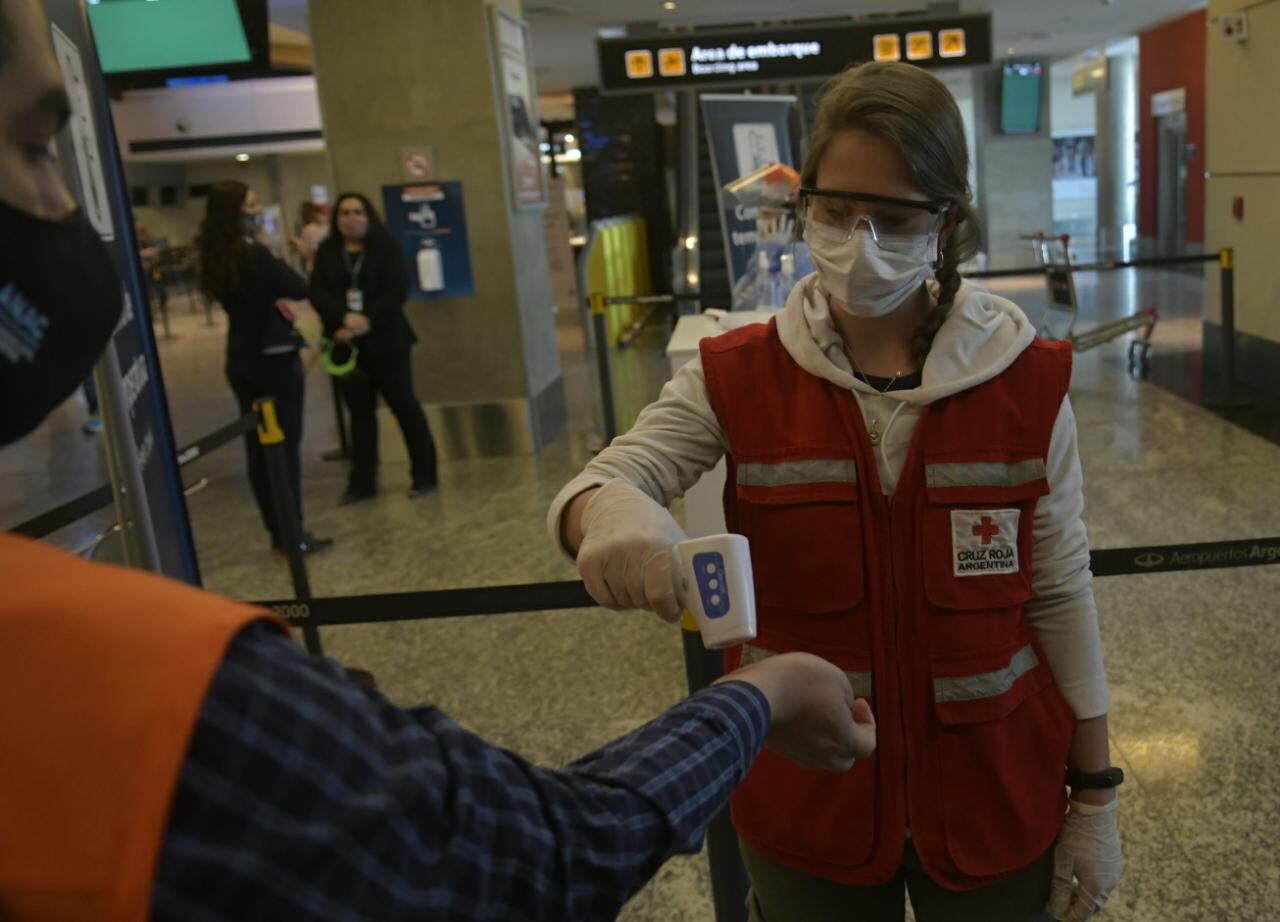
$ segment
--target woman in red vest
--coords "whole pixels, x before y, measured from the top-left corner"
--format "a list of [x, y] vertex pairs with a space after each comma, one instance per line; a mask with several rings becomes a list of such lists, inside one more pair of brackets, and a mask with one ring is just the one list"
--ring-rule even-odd
[[880, 727], [878, 752], [841, 777], [824, 777], [766, 752], [733, 799], [733, 816], [752, 883], [751, 918], [768, 922], [903, 919], [905, 891], [920, 922], [967, 919], [999, 922], [1088, 919], [1100, 909], [1122, 873], [1115, 788], [1122, 776], [1110, 766], [1106, 717], [1110, 705], [1093, 597], [1074, 416], [1067, 396], [1072, 352], [1041, 341], [1018, 306], [961, 281], [958, 266], [975, 252], [978, 230], [967, 179], [969, 163], [962, 118], [946, 86], [922, 69], [898, 63], [853, 67], [831, 83], [816, 114], [798, 202], [801, 228], [818, 272], [798, 282], [777, 319], [709, 339], [638, 420], [560, 493], [548, 516], [552, 534], [576, 559], [589, 589], [601, 604], [679, 617], [682, 592], [670, 548], [685, 536], [665, 507], [724, 457], [727, 463], [726, 522], [750, 539], [760, 622], [758, 639], [727, 654], [728, 667], [794, 650], [816, 653], [844, 669], [857, 696], [870, 698]]

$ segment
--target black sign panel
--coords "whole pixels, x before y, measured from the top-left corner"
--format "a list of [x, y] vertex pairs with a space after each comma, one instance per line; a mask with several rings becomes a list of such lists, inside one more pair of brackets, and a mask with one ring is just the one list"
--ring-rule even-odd
[[[80, 0], [42, 0], [49, 20], [50, 38], [71, 104], [71, 116], [59, 148], [84, 213], [116, 260], [123, 282], [124, 309], [113, 340], [122, 380], [105, 382], [109, 388], [122, 389], [128, 417], [122, 439], [132, 439], [158, 552], [160, 572], [197, 585], [199, 576], [160, 368], [121, 163], [105, 86]], [[99, 393], [105, 403], [109, 395]]]
[[749, 30], [673, 33], [658, 36], [597, 39], [601, 90], [605, 92], [631, 92], [702, 86], [749, 85], [829, 78], [854, 63], [899, 60], [925, 67], [989, 65], [992, 57], [991, 20], [990, 13], [947, 17], [922, 17]]

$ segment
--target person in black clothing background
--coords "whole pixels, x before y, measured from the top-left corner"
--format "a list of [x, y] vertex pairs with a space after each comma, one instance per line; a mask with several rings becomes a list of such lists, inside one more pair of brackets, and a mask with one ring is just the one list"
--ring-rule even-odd
[[[240, 182], [220, 182], [209, 191], [199, 239], [201, 284], [206, 292], [221, 303], [229, 318], [225, 374], [234, 391], [241, 414], [251, 412], [255, 399], [275, 397], [280, 425], [284, 432], [295, 504], [302, 522], [300, 445], [303, 425], [304, 370], [298, 353], [302, 343], [292, 324], [275, 306], [279, 299], [304, 300], [308, 297], [308, 283], [256, 240], [262, 208], [253, 190]], [[265, 455], [255, 431], [245, 435], [249, 479], [274, 551], [282, 552], [283, 543], [268, 480]], [[333, 542], [303, 532], [303, 552], [319, 551]]]
[[378, 438], [376, 411], [379, 392], [400, 426], [410, 456], [412, 481], [410, 498], [433, 492], [437, 486], [436, 448], [424, 413], [415, 395], [412, 382], [411, 348], [418, 340], [403, 311], [408, 295], [408, 280], [404, 260], [398, 244], [365, 196], [346, 192], [338, 198], [333, 211], [333, 230], [317, 251], [311, 282], [311, 300], [324, 320], [327, 334], [337, 342], [353, 342], [358, 350], [356, 371], [342, 380], [341, 388], [351, 413], [352, 463], [348, 487], [340, 502], [346, 504], [373, 497], [377, 492]]

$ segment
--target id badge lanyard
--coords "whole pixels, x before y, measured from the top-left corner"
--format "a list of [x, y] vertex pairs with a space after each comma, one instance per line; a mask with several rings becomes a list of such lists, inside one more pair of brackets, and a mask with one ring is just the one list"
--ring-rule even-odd
[[[276, 307], [280, 313], [306, 341], [317, 349], [317, 354], [326, 372], [335, 377], [344, 377], [356, 369], [359, 349], [354, 343], [340, 344], [323, 336], [319, 331], [310, 330], [299, 323], [294, 312], [285, 299], [277, 300]], [[340, 360], [334, 355], [341, 347], [345, 347], [345, 360]]]
[[346, 292], [346, 305], [349, 312], [364, 314], [364, 300], [363, 293], [359, 287], [359, 275], [364, 263], [365, 253], [361, 252], [353, 261], [349, 252], [343, 251], [344, 264], [351, 278], [350, 286]]

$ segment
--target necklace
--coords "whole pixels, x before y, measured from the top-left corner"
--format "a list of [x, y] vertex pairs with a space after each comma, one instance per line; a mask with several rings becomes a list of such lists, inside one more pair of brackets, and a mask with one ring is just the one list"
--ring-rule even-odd
[[[866, 374], [862, 372], [854, 358], [851, 350], [846, 349], [846, 354], [857, 376], [879, 393], [880, 397], [886, 395], [893, 387], [902, 374], [902, 369], [897, 370], [884, 388], [880, 389], [871, 383]], [[872, 445], [878, 445], [882, 437], [878, 418], [864, 408], [864, 413], [868, 423], [868, 437]], [[855, 389], [855, 399], [857, 398]]]

